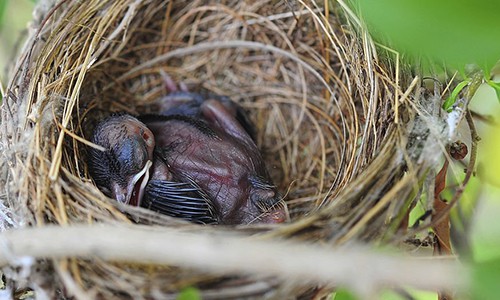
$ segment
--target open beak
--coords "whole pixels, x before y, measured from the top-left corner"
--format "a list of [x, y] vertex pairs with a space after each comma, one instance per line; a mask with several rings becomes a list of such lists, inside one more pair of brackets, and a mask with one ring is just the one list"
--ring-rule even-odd
[[143, 169], [132, 178], [131, 183], [128, 187], [127, 190], [128, 199], [124, 202], [133, 206], [140, 206], [144, 193], [144, 189], [148, 182], [150, 174], [149, 175], [149, 170], [152, 165], [152, 161], [148, 160], [145, 165]]

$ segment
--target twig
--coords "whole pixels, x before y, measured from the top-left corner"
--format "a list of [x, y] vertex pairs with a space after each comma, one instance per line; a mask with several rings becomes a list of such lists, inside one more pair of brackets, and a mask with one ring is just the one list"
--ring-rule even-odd
[[441, 222], [451, 210], [452, 207], [458, 202], [462, 195], [469, 181], [472, 176], [475, 169], [475, 165], [477, 156], [477, 144], [479, 139], [470, 110], [467, 108], [465, 116], [470, 130], [471, 140], [471, 146], [469, 163], [468, 163], [464, 179], [455, 191], [455, 192], [447, 207], [435, 215], [435, 218], [432, 223], [427, 226], [420, 228], [422, 229], [435, 224], [434, 221]]
[[377, 253], [358, 247], [341, 250], [303, 244], [256, 240], [251, 238], [221, 236], [196, 233], [183, 233], [167, 228], [158, 229], [139, 225], [123, 227], [105, 225], [81, 226], [67, 227], [49, 227], [22, 229], [7, 231], [0, 235], [0, 242], [3, 250], [0, 254], [0, 265], [9, 264], [12, 259], [25, 256], [57, 259], [69, 257], [90, 258], [98, 258], [110, 261], [122, 261], [144, 263], [166, 264], [222, 273], [241, 272], [268, 276], [272, 275], [288, 281], [298, 280], [312, 283], [344, 285], [363, 295], [367, 295], [382, 287], [391, 286], [407, 286], [430, 290], [450, 290], [465, 289], [466, 273], [456, 262], [444, 260], [402, 257]]

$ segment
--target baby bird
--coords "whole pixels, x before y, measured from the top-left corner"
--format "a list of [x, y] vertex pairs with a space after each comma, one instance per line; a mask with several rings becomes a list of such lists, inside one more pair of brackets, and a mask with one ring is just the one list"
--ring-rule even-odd
[[259, 151], [252, 138], [253, 130], [246, 116], [238, 105], [223, 96], [207, 96], [187, 91], [182, 85], [179, 91], [168, 77], [166, 83], [171, 92], [164, 100], [161, 115], [148, 115], [137, 118], [124, 114], [113, 115], [101, 122], [95, 129], [91, 140], [96, 144], [103, 146], [107, 151], [100, 151], [94, 148], [89, 148], [89, 171], [97, 185], [104, 193], [120, 202], [136, 206], [141, 206], [168, 215], [199, 223], [216, 224], [280, 223], [287, 219], [287, 214], [278, 191], [271, 181]]
[[[207, 99], [199, 107], [200, 118], [193, 118], [182, 115], [152, 116], [145, 116], [140, 118], [154, 134], [157, 149], [156, 154], [163, 163], [161, 167], [169, 172], [159, 172], [159, 174], [170, 174], [182, 182], [191, 182], [200, 188], [212, 202], [217, 218], [217, 223], [224, 224], [246, 224], [254, 222], [277, 223], [285, 221], [286, 213], [280, 203], [281, 197], [276, 188], [272, 183], [258, 149], [250, 136], [241, 125], [219, 100]], [[154, 187], [148, 185], [145, 194], [145, 202], [156, 204], [163, 201], [162, 197], [157, 197], [157, 193], [162, 190], [162, 185], [159, 181]], [[158, 163], [154, 162], [154, 174]], [[152, 192], [155, 197], [149, 197]], [[154, 180], [157, 175], [152, 175]]]
[[[155, 155], [155, 142], [153, 134], [146, 125], [133, 116], [126, 114], [114, 114], [100, 122], [94, 130], [91, 140], [92, 142], [105, 148], [105, 152], [95, 148], [90, 148], [88, 152], [88, 165], [90, 174], [101, 191], [108, 196], [122, 203], [134, 206], [142, 206], [171, 216], [178, 217], [197, 223], [209, 224], [218, 222], [211, 201], [199, 188], [194, 182], [179, 182], [165, 167], [164, 162], [158, 160], [158, 155]], [[147, 189], [148, 193], [147, 202], [143, 202], [144, 194]]]
[[196, 119], [203, 119], [202, 110], [200, 109], [205, 100], [210, 99], [216, 100], [222, 104], [224, 108], [244, 129], [251, 137], [253, 139], [255, 139], [255, 132], [254, 127], [241, 106], [240, 106], [227, 97], [213, 94], [202, 94], [190, 92], [182, 82], [178, 87], [168, 74], [162, 72], [164, 83], [169, 94], [161, 100], [160, 114], [165, 116], [174, 115], [180, 115], [192, 117]]
[[153, 163], [153, 155], [155, 146], [155, 142], [153, 134], [145, 125], [134, 117], [127, 114], [114, 114], [109, 117], [98, 124], [93, 133], [91, 140], [92, 142], [105, 148], [105, 152], [95, 148], [89, 148], [88, 155], [88, 163], [89, 171], [96, 184], [101, 191], [108, 196], [113, 198], [122, 203], [136, 206], [140, 205], [141, 200], [143, 196], [144, 189], [149, 179], [149, 170]]

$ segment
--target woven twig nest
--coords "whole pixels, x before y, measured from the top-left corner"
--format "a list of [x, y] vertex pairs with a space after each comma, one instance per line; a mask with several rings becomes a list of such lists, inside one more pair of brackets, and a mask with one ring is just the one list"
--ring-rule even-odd
[[[40, 5], [34, 27], [12, 73], [2, 111], [2, 187], [5, 192], [3, 228], [16, 227], [105, 223], [124, 226], [136, 223], [147, 224], [156, 230], [163, 229], [250, 235], [266, 233], [261, 239], [292, 239], [334, 246], [353, 241], [393, 242], [403, 218], [414, 200], [424, 172], [435, 157], [427, 148], [425, 131], [411, 133], [415, 122], [408, 101], [414, 94], [413, 89], [406, 91], [412, 79], [408, 72], [395, 69], [388, 59], [381, 59], [369, 37], [356, 34], [363, 31], [349, 22], [352, 18], [340, 5], [325, 7], [310, 2], [248, 1], [82, 0]], [[154, 112], [160, 99], [167, 93], [163, 85], [162, 72], [196, 90], [227, 96], [245, 108], [256, 125], [257, 141], [275, 183], [285, 193], [291, 221], [277, 226], [242, 226], [234, 228], [195, 225], [140, 209], [120, 206], [99, 191], [90, 178], [86, 164], [86, 143], [97, 120], [113, 112], [124, 111], [135, 115]], [[235, 274], [216, 276], [195, 270], [164, 266], [142, 265], [73, 258], [65, 260], [37, 260], [26, 278], [11, 269], [4, 272], [15, 288], [29, 287], [52, 297], [74, 293], [75, 286], [103, 299], [172, 297], [184, 287], [195, 286], [208, 298], [277, 295], [300, 296], [313, 286], [291, 287], [273, 279], [251, 278]]]

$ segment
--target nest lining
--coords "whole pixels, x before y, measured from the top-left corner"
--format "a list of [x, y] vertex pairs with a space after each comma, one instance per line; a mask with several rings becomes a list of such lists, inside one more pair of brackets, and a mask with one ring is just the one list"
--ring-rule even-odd
[[[396, 232], [403, 216], [414, 199], [413, 190], [427, 165], [423, 163], [408, 171], [407, 157], [399, 149], [406, 149], [408, 132], [394, 123], [406, 113], [404, 101], [398, 109], [395, 99], [404, 93], [399, 86], [410, 86], [410, 76], [396, 80], [395, 70], [377, 57], [377, 50], [366, 40], [362, 40], [339, 23], [339, 14], [345, 16], [341, 5], [321, 7], [312, 2], [262, 1], [192, 1], [128, 0], [112, 1], [84, 0], [56, 2], [35, 27], [13, 73], [2, 111], [2, 134], [4, 165], [3, 184], [8, 195], [5, 202], [10, 219], [4, 227], [43, 226], [49, 224], [105, 223], [122, 224], [140, 223], [173, 227], [182, 230], [213, 231], [228, 230], [189, 224], [141, 209], [120, 206], [106, 197], [93, 185], [86, 168], [86, 141], [97, 121], [112, 112], [121, 111], [137, 114], [154, 112], [166, 91], [163, 85], [161, 71], [186, 84], [193, 90], [207, 91], [229, 97], [245, 108], [256, 125], [258, 146], [262, 151], [274, 181], [286, 195], [292, 222], [275, 227], [241, 228], [230, 229], [246, 234], [266, 232], [266, 238], [291, 238], [313, 242], [320, 240], [333, 245], [355, 240], [375, 241]], [[96, 289], [100, 297], [154, 297], [155, 293], [174, 293], [184, 287], [194, 285], [205, 291], [204, 295], [219, 299], [229, 289], [265, 282], [266, 288], [252, 295], [298, 295], [306, 290], [268, 279], [228, 276], [218, 277], [197, 271], [161, 266], [145, 266], [73, 259], [37, 263], [38, 269], [30, 274], [30, 287], [54, 293], [72, 282], [84, 290]], [[70, 274], [70, 282], [62, 274]]]

